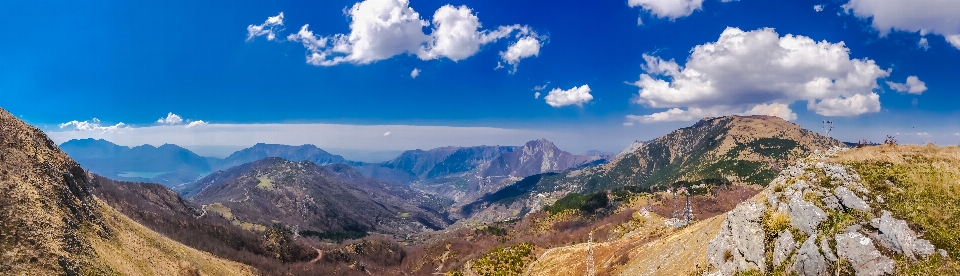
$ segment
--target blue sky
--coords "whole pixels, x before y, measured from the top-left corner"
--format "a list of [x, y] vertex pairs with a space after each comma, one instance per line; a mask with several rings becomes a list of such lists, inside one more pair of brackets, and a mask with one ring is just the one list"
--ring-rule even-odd
[[[6, 38], [0, 40], [0, 107], [50, 132], [64, 132], [53, 137], [109, 137], [129, 144], [178, 142], [199, 146], [244, 144], [255, 140], [227, 142], [203, 137], [212, 125], [240, 125], [252, 131], [263, 125], [321, 124], [383, 126], [370, 133], [406, 126], [482, 127], [512, 130], [503, 137], [469, 141], [479, 143], [514, 143], [546, 136], [574, 152], [590, 149], [617, 151], [633, 140], [651, 139], [703, 117], [731, 114], [764, 114], [781, 116], [816, 131], [824, 120], [836, 121], [835, 136], [845, 140], [882, 140], [886, 134], [898, 134], [900, 141], [960, 144], [960, 81], [960, 4], [899, 0], [782, 1], [652, 0], [608, 1], [492, 1], [370, 0], [358, 1], [98, 1], [89, 2], [37, 1], [0, 3], [0, 24]], [[365, 16], [390, 5], [413, 11], [428, 25], [384, 42], [386, 35], [350, 22], [373, 22]], [[475, 16], [483, 27], [469, 30], [474, 43], [456, 44], [456, 33], [445, 33], [434, 28], [472, 23], [471, 17], [447, 17], [438, 25], [434, 15], [440, 13]], [[377, 135], [359, 144], [328, 143], [331, 148], [399, 150], [382, 146], [389, 135]], [[288, 131], [256, 136], [265, 142], [313, 142], [318, 137], [284, 140], [297, 132], [295, 127]], [[430, 147], [457, 144], [463, 138], [428, 139], [429, 133], [417, 133], [424, 143], [403, 146]], [[250, 26], [272, 30], [267, 19], [283, 12], [282, 25], [273, 25], [274, 38], [251, 36]], [[329, 39], [311, 49], [305, 36], [294, 37], [306, 23], [313, 39]], [[144, 129], [162, 126], [182, 127], [147, 137]], [[96, 129], [77, 128], [79, 124], [59, 126], [70, 121], [93, 123], [92, 118], [100, 119]], [[326, 65], [310, 64], [309, 55], [324, 54]], [[416, 20], [382, 28], [388, 31], [403, 30]], [[825, 77], [828, 83], [817, 89], [803, 86]], [[122, 122], [127, 127], [114, 134], [107, 127]], [[789, 37], [801, 42], [793, 47], [781, 48]], [[337, 33], [349, 38], [352, 32], [357, 39], [337, 42]], [[173, 112], [179, 120], [157, 122]], [[509, 50], [527, 54], [509, 59]], [[189, 143], [174, 137], [193, 135]], [[540, 47], [520, 47], [523, 40]], [[384, 46], [364, 49], [364, 43]]]

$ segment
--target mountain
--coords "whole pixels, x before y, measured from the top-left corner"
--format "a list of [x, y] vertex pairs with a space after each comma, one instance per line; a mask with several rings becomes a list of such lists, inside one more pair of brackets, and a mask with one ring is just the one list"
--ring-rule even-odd
[[[175, 192], [161, 185], [149, 183], [137, 183], [117, 181], [90, 173], [89, 189], [91, 193], [114, 209], [148, 228], [185, 245], [214, 254], [218, 257], [243, 263], [254, 267], [260, 275], [286, 275], [280, 271], [289, 269], [284, 263], [304, 262], [314, 260], [318, 254], [309, 244], [304, 244], [304, 239], [294, 239], [292, 233], [285, 235], [268, 235], [264, 233], [245, 230], [226, 219], [207, 210], [202, 206], [182, 198]], [[314, 274], [320, 268], [312, 267]], [[283, 231], [271, 231], [275, 233]]]
[[271, 157], [213, 173], [197, 182], [197, 186], [186, 191], [186, 195], [194, 202], [204, 205], [206, 210], [218, 213], [236, 224], [248, 229], [261, 229], [278, 223], [301, 232], [326, 237], [360, 237], [369, 233], [383, 233], [402, 236], [446, 227], [449, 223], [440, 211], [447, 203], [442, 200], [394, 183], [365, 177], [349, 166], [342, 164], [320, 166], [308, 161], [294, 162], [275, 157]]
[[4, 252], [0, 262], [0, 274], [11, 275], [89, 275], [143, 274], [148, 275], [201, 274], [210, 275], [251, 275], [250, 267], [218, 258], [210, 254], [187, 247], [152, 231], [121, 214], [93, 195], [89, 189], [89, 179], [85, 170], [63, 152], [40, 130], [26, 124], [0, 108], [0, 195], [0, 248]]
[[195, 180], [211, 171], [207, 158], [198, 155], [184, 148], [171, 144], [165, 144], [159, 147], [144, 145], [133, 147], [120, 146], [105, 140], [88, 138], [71, 140], [60, 145], [61, 149], [83, 166], [94, 173], [118, 180], [152, 182], [162, 184], [168, 187], [175, 187]]
[[401, 183], [409, 183], [414, 188], [461, 202], [472, 200], [486, 192], [494, 191], [505, 185], [535, 174], [560, 171], [585, 165], [602, 159], [600, 157], [576, 155], [560, 150], [551, 142], [543, 139], [528, 142], [522, 146], [487, 146], [465, 147], [445, 147], [428, 150], [409, 150], [392, 160], [379, 164], [367, 164], [357, 168], [365, 175], [390, 180]]
[[656, 139], [646, 142], [635, 142], [636, 149], [605, 164], [538, 177], [534, 184], [524, 180], [523, 193], [511, 192], [509, 197], [496, 196], [496, 190], [474, 201], [463, 204], [470, 207], [456, 212], [465, 216], [504, 217], [508, 212], [511, 217], [521, 216], [537, 210], [569, 193], [588, 193], [628, 186], [635, 186], [645, 189], [653, 187], [660, 190], [675, 186], [687, 186], [700, 183], [715, 184], [731, 183], [765, 185], [776, 176], [776, 172], [783, 166], [817, 151], [824, 151], [832, 147], [843, 146], [842, 142], [802, 128], [797, 125], [774, 116], [726, 116], [703, 119], [692, 126], [676, 130]]
[[531, 275], [579, 274], [586, 269], [582, 256], [590, 250], [597, 260], [621, 260], [596, 266], [597, 274], [642, 275], [654, 274], [677, 275], [960, 275], [960, 240], [956, 231], [960, 213], [960, 206], [943, 202], [957, 202], [960, 198], [956, 183], [960, 183], [960, 148], [911, 145], [882, 145], [852, 149], [837, 148], [813, 154], [784, 167], [760, 194], [742, 203], [723, 215], [695, 222], [689, 226], [665, 231], [669, 234], [654, 239], [644, 234], [662, 228], [662, 220], [657, 217], [635, 219], [646, 224], [633, 231], [639, 233], [590, 244], [583, 243], [546, 250], [526, 271]]
[[309, 144], [298, 146], [259, 143], [251, 147], [243, 149], [232, 154], [222, 160], [212, 162], [212, 165], [215, 169], [220, 170], [270, 157], [277, 157], [292, 161], [309, 161], [315, 164], [320, 165], [336, 163], [345, 163], [348, 161], [341, 156], [332, 154]]

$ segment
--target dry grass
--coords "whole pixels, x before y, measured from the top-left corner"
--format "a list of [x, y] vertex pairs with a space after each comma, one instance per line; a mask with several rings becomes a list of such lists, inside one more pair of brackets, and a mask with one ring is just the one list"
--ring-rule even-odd
[[100, 259], [115, 271], [123, 275], [251, 275], [252, 271], [248, 266], [218, 258], [209, 253], [197, 250], [178, 243], [154, 232], [139, 224], [116, 211], [104, 203], [96, 200], [104, 216], [104, 222], [115, 231], [116, 235], [110, 239], [105, 240], [92, 233], [86, 237]]
[[[904, 145], [900, 146], [886, 145], [853, 149], [845, 152], [830, 161], [844, 163], [854, 168], [874, 195], [883, 198], [880, 208], [892, 211], [895, 217], [905, 219], [926, 238], [938, 248], [947, 250], [952, 259], [960, 258], [960, 232], [958, 222], [960, 218], [960, 147], [941, 147], [929, 145]], [[946, 267], [951, 274], [960, 273], [960, 266], [953, 260], [937, 260], [937, 267]], [[900, 263], [897, 270], [906, 273], [922, 266], [929, 266], [928, 261], [913, 263]]]

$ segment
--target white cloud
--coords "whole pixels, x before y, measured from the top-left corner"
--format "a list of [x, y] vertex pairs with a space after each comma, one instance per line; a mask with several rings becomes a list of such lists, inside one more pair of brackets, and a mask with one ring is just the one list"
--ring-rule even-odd
[[889, 87], [894, 90], [901, 93], [917, 94], [918, 95], [923, 93], [927, 88], [924, 82], [919, 80], [917, 76], [909, 76], [904, 83], [897, 83], [890, 81], [886, 82]]
[[[688, 16], [696, 10], [701, 9], [704, 0], [628, 0], [627, 3], [630, 7], [639, 7], [643, 10], [649, 12], [655, 16], [661, 18], [667, 18], [671, 20], [674, 20], [678, 18]], [[638, 25], [640, 25], [642, 21], [638, 20]]]
[[[542, 43], [539, 36], [527, 26], [515, 25], [500, 26], [490, 30], [483, 30], [478, 16], [467, 6], [455, 7], [451, 5], [442, 6], [434, 13], [432, 21], [424, 20], [409, 4], [408, 0], [366, 0], [355, 4], [344, 12], [351, 20], [349, 34], [337, 34], [329, 36], [316, 36], [305, 24], [297, 33], [288, 35], [287, 40], [301, 42], [308, 51], [307, 63], [319, 66], [334, 66], [342, 63], [367, 64], [403, 54], [415, 55], [422, 60], [445, 58], [455, 61], [463, 60], [476, 54], [482, 46], [514, 35], [519, 40], [531, 39], [537, 42], [537, 54]], [[521, 59], [528, 56], [521, 56], [515, 59], [503, 59], [513, 66]], [[432, 33], [428, 34], [423, 32], [424, 27], [430, 26], [432, 22]]]
[[554, 107], [560, 107], [570, 105], [575, 105], [582, 106], [582, 104], [588, 102], [594, 98], [590, 93], [591, 91], [587, 84], [581, 86], [572, 88], [568, 90], [563, 90], [559, 88], [556, 88], [550, 91], [544, 98], [547, 104]]
[[945, 40], [948, 42], [953, 46], [958, 49], [960, 49], [960, 34], [956, 34], [954, 35], [949, 35], [945, 36]]
[[929, 45], [928, 39], [925, 37], [921, 37], [918, 42], [918, 47], [924, 49], [924, 50], [928, 50], [930, 46]]
[[[667, 61], [654, 56], [644, 55], [646, 63], [642, 67], [645, 72], [634, 84], [640, 89], [633, 102], [655, 108], [670, 108], [674, 109], [647, 116], [643, 122], [698, 119], [703, 116], [715, 116], [733, 114], [742, 114], [748, 111], [770, 111], [771, 106], [780, 111], [773, 114], [788, 119], [796, 117], [786, 106], [797, 101], [807, 101], [809, 109], [826, 116], [848, 116], [879, 111], [879, 98], [873, 91], [878, 88], [877, 80], [890, 74], [889, 70], [882, 69], [869, 59], [852, 59], [844, 43], [817, 42], [805, 36], [786, 35], [781, 37], [773, 29], [767, 28], [745, 32], [737, 28], [726, 28], [717, 41], [696, 46], [691, 52], [684, 67], [673, 60]], [[849, 110], [837, 110], [845, 106]]]
[[536, 86], [532, 89], [535, 91], [541, 91], [545, 89], [550, 83], [549, 81], [545, 83], [546, 84]]
[[101, 120], [94, 118], [89, 121], [80, 121], [74, 120], [69, 122], [63, 123], [58, 125], [60, 129], [64, 129], [78, 131], [112, 131], [124, 128], [128, 128], [128, 126], [121, 122], [115, 125], [109, 126], [105, 126], [101, 125]]
[[390, 136], [392, 133], [388, 131], [384, 133], [383, 136], [387, 137], [385, 136]]
[[183, 123], [183, 118], [178, 115], [171, 112], [169, 112], [167, 116], [165, 117], [166, 118], [162, 117], [156, 121], [160, 124], [174, 125], [181, 124]]
[[[898, 30], [910, 32], [918, 32], [922, 35], [933, 33], [942, 35], [955, 47], [960, 50], [960, 1], [942, 0], [851, 0], [842, 7], [859, 18], [872, 18], [872, 26], [883, 36], [893, 30]], [[954, 42], [950, 39], [954, 37]]]
[[713, 106], [715, 107], [705, 108], [690, 107], [685, 110], [678, 108], [673, 108], [668, 110], [647, 115], [626, 115], [628, 122], [651, 123], [700, 120], [705, 117], [713, 117], [733, 114], [737, 114], [739, 112], [724, 106]]
[[796, 120], [797, 114], [793, 113], [787, 104], [772, 103], [770, 104], [759, 104], [755, 106], [751, 109], [741, 114], [744, 115], [761, 115], [776, 116], [784, 119], [790, 121]]
[[816, 5], [813, 7], [816, 12], [822, 12], [824, 8], [824, 6], [822, 5]]
[[541, 94], [540, 92], [535, 92], [534, 97], [535, 95], [535, 99], [538, 99]]
[[190, 128], [204, 125], [208, 124], [206, 122], [201, 120], [196, 120], [198, 121], [193, 121], [186, 125], [187, 128]]
[[516, 72], [518, 66], [521, 59], [538, 56], [542, 45], [536, 36], [527, 36], [520, 39], [515, 43], [509, 46], [507, 50], [500, 53], [501, 58], [514, 68], [509, 72], [513, 73]]
[[410, 74], [411, 78], [415, 78], [414, 79], [419, 76], [421, 71], [417, 68], [416, 68], [412, 70]]
[[248, 32], [247, 41], [250, 41], [257, 37], [262, 36], [266, 36], [269, 41], [274, 40], [276, 36], [276, 32], [282, 31], [283, 23], [283, 13], [281, 12], [276, 16], [269, 17], [263, 24], [257, 25], [248, 25], [247, 30]]
[[929, 136], [929, 133], [925, 132], [921, 132], [916, 134], [918, 136]]
[[866, 95], [858, 94], [848, 97], [844, 97], [825, 99], [817, 103], [812, 102], [808, 102], [808, 109], [814, 110], [818, 114], [826, 116], [854, 116], [866, 113], [874, 113], [880, 111], [880, 106], [879, 95], [875, 93], [871, 93]]

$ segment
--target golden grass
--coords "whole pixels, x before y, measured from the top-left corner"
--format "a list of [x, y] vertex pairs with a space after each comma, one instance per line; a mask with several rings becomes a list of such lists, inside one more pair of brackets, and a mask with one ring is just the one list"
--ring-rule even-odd
[[[887, 145], [854, 149], [842, 153], [831, 160], [853, 167], [874, 195], [883, 199], [883, 203], [879, 203], [881, 208], [892, 212], [895, 217], [907, 220], [921, 230], [923, 238], [930, 240], [937, 248], [947, 250], [952, 260], [937, 260], [937, 267], [952, 268], [948, 274], [960, 273], [960, 266], [953, 260], [960, 256], [960, 146], [941, 147], [929, 145], [909, 145], [895, 146]], [[906, 273], [928, 266], [930, 261], [922, 261], [917, 263], [903, 262], [898, 263], [898, 271]]]
[[230, 208], [223, 205], [224, 204], [218, 203], [214, 203], [212, 204], [206, 205], [203, 207], [207, 210], [217, 213], [223, 217], [229, 220], [233, 220], [233, 215]]
[[85, 238], [89, 241], [101, 261], [113, 270], [122, 275], [252, 275], [252, 270], [249, 266], [218, 258], [209, 253], [191, 248], [158, 234], [128, 218], [97, 199], [96, 203], [103, 214], [104, 223], [113, 230], [114, 235], [109, 239], [104, 239], [94, 233], [88, 233]]
[[265, 176], [256, 177], [259, 181], [257, 188], [264, 190], [273, 191], [274, 187], [274, 185], [270, 179]]

